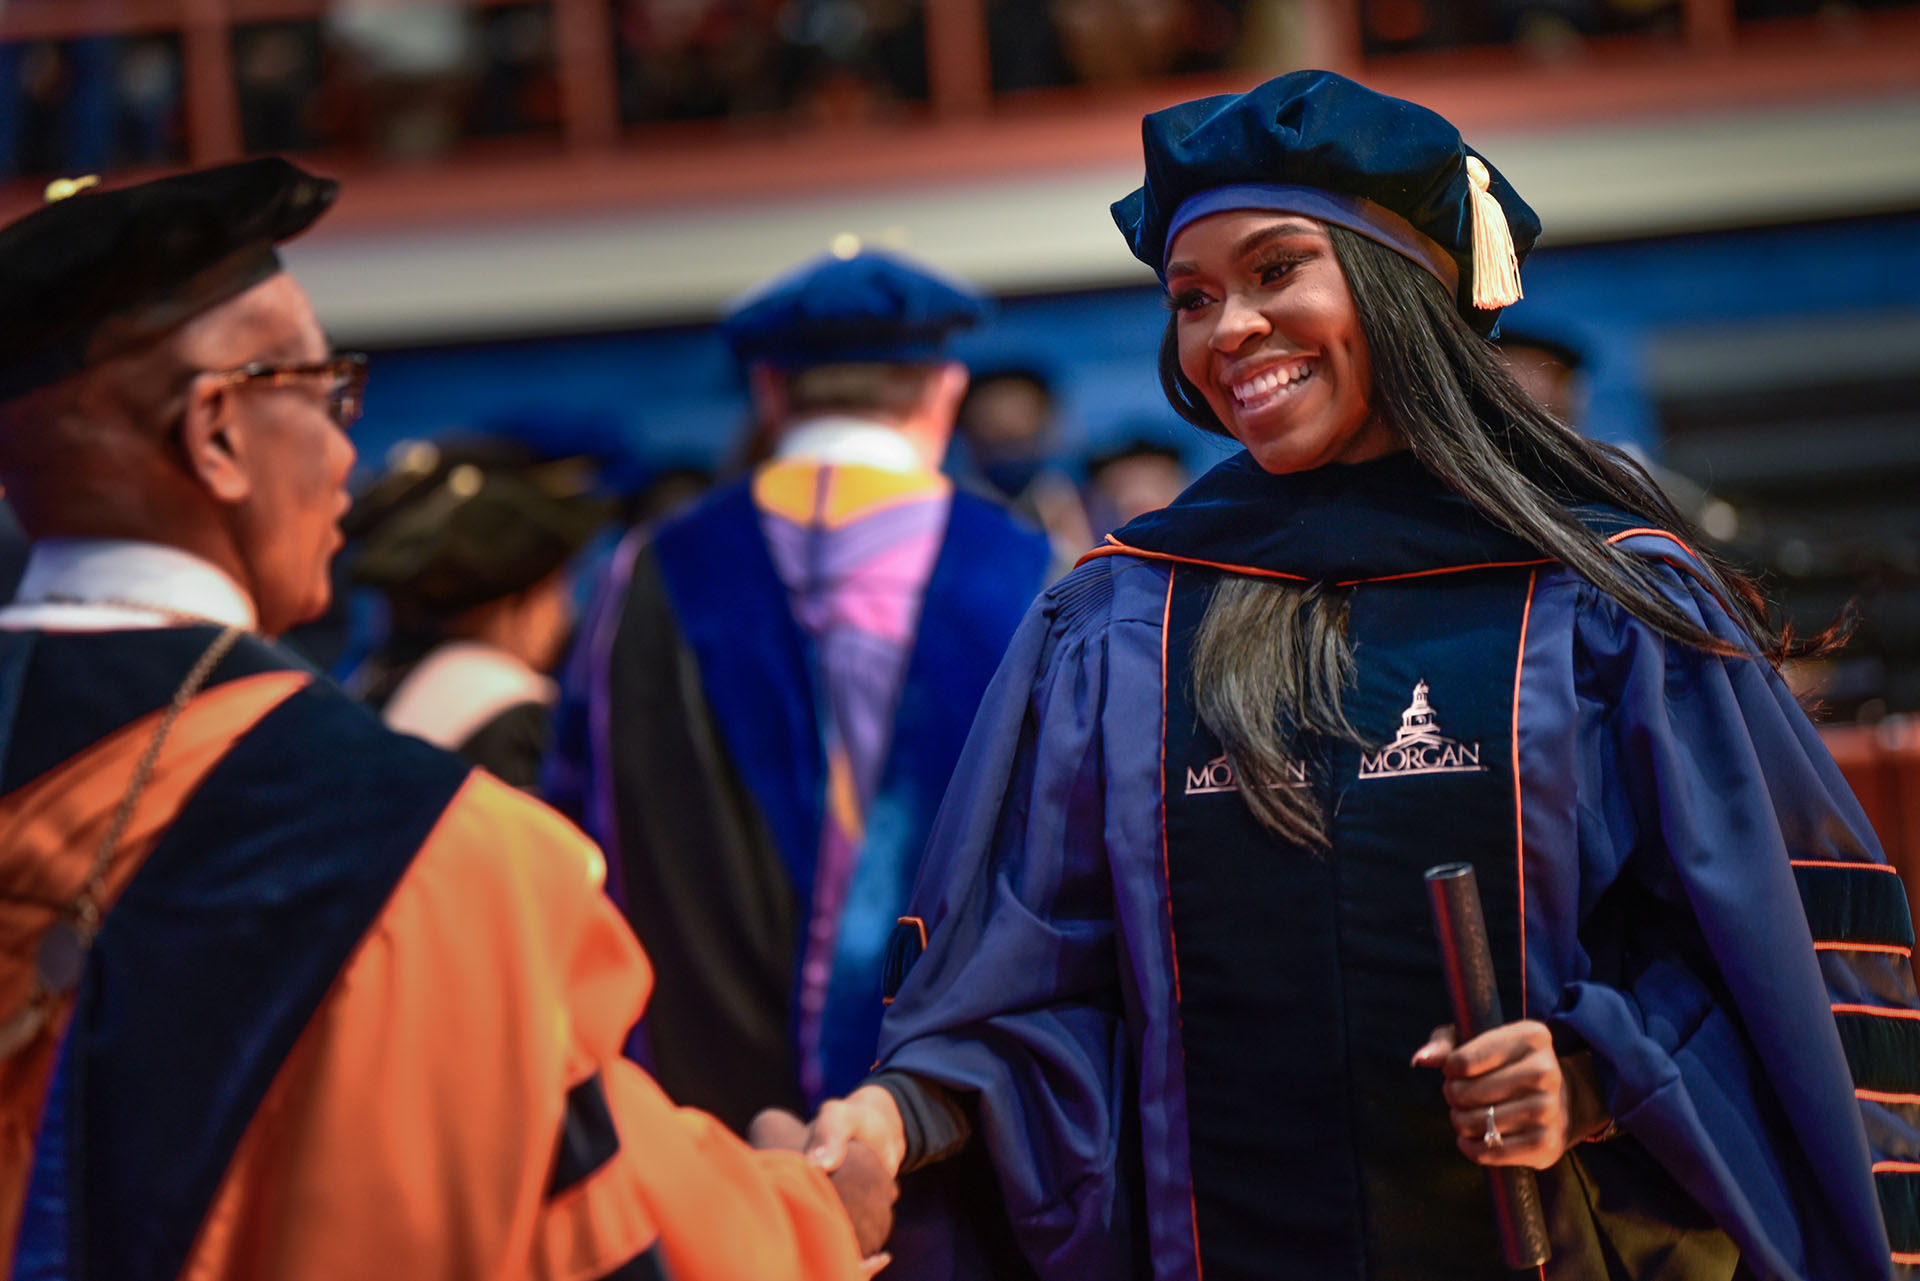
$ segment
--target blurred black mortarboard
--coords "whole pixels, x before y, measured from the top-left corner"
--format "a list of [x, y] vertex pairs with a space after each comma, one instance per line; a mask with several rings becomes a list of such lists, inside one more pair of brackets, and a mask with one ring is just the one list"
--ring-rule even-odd
[[1184, 466], [1184, 452], [1176, 446], [1154, 436], [1137, 434], [1125, 437], [1118, 443], [1088, 455], [1085, 462], [1085, 471], [1090, 480], [1094, 478], [1103, 470], [1115, 464], [1135, 459], [1159, 459]]
[[0, 229], [0, 401], [58, 381], [112, 355], [151, 340], [272, 275], [281, 268], [275, 246], [307, 229], [330, 207], [339, 189], [334, 181], [316, 177], [281, 159], [268, 157], [108, 190], [67, 180], [49, 188], [50, 203]]
[[388, 468], [359, 498], [342, 529], [360, 544], [353, 570], [354, 579], [382, 590], [392, 601], [435, 617], [450, 617], [533, 586], [561, 567], [610, 515], [613, 507], [594, 492], [598, 473], [591, 459], [580, 457], [543, 460], [513, 442], [492, 439], [438, 443], [416, 439], [393, 447]]
[[1054, 394], [1053, 380], [1047, 372], [1036, 366], [1025, 364], [994, 364], [990, 365], [972, 364], [969, 388], [993, 383], [1008, 382], [1021, 383], [1029, 386], [1051, 399]]
[[1571, 372], [1582, 370], [1587, 358], [1580, 349], [1559, 338], [1535, 331], [1514, 329], [1510, 327], [1504, 327], [1495, 342], [1504, 352], [1519, 348], [1529, 348], [1537, 350]]
[[749, 292], [731, 306], [722, 323], [722, 332], [740, 361], [788, 368], [845, 363], [922, 363], [941, 359], [950, 334], [983, 322], [991, 312], [991, 303], [981, 294], [924, 266], [885, 252], [864, 249], [847, 256], [825, 254]]
[[1465, 144], [1457, 128], [1432, 110], [1376, 92], [1329, 71], [1298, 71], [1271, 80], [1245, 93], [1201, 98], [1149, 114], [1142, 121], [1146, 183], [1112, 207], [1113, 216], [1135, 256], [1163, 275], [1172, 239], [1185, 224], [1212, 213], [1251, 208], [1295, 213], [1346, 228], [1392, 248], [1432, 273], [1453, 292], [1461, 314], [1483, 334], [1493, 328], [1502, 307], [1520, 297], [1518, 267], [1541, 232], [1538, 217], [1494, 168]]

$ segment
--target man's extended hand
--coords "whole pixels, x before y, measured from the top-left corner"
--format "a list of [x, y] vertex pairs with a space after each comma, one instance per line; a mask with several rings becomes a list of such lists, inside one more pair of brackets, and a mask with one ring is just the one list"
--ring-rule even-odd
[[[856, 1140], [847, 1144], [844, 1158], [828, 1175], [852, 1222], [861, 1251], [868, 1257], [869, 1275], [885, 1266], [886, 1258], [880, 1251], [892, 1229], [894, 1203], [898, 1196], [898, 1186], [881, 1158], [869, 1147]], [[806, 1151], [809, 1127], [796, 1116], [781, 1109], [767, 1109], [758, 1114], [749, 1127], [748, 1140], [754, 1148]]]

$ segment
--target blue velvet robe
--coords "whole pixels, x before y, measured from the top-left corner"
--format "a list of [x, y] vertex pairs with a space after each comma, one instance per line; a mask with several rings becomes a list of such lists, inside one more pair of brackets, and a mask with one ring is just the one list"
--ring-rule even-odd
[[[1004, 1203], [1005, 1239], [1042, 1278], [1198, 1277], [1162, 819], [1163, 629], [1170, 571], [1181, 558], [1338, 584], [1467, 565], [1535, 563], [1516, 698], [1517, 820], [1524, 848], [1526, 1013], [1591, 1046], [1622, 1138], [1655, 1159], [1740, 1251], [1743, 1268], [1763, 1278], [1865, 1278], [1903, 1274], [1920, 1249], [1920, 1030], [1903, 901], [1865, 818], [1790, 692], [1761, 658], [1721, 658], [1669, 641], [1578, 576], [1487, 525], [1404, 456], [1290, 477], [1265, 476], [1242, 454], [1215, 469], [1171, 508], [1119, 534], [1120, 547], [1059, 582], [1031, 610], [988, 693], [939, 818], [914, 900], [929, 942], [904, 979], [882, 1028], [881, 1065], [945, 1083], [964, 1099]], [[914, 1176], [895, 1253], [901, 1276], [992, 1275], [987, 1246], [954, 1218], [960, 1161]], [[1594, 905], [1622, 877], [1696, 924], [1711, 959], [1685, 947], [1639, 959], [1625, 987], [1598, 982], [1594, 958], [1612, 945]], [[1715, 635], [1748, 645], [1676, 539], [1621, 530], [1670, 600]], [[1580, 1276], [1578, 1254], [1564, 1248], [1545, 1275]]]

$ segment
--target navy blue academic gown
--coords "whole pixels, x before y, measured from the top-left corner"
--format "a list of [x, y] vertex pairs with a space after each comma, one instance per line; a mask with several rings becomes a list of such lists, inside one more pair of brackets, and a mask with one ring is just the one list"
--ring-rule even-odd
[[[912, 910], [929, 936], [883, 1023], [880, 1064], [949, 1086], [974, 1118], [971, 1153], [909, 1176], [894, 1266], [904, 1276], [1382, 1278], [1500, 1277], [1479, 1171], [1455, 1152], [1437, 1077], [1406, 1062], [1447, 1009], [1418, 872], [1461, 857], [1478, 867], [1507, 1011], [1548, 1022], [1565, 1048], [1590, 1047], [1621, 1137], [1580, 1147], [1541, 1177], [1556, 1249], [1546, 1277], [1885, 1277], [1920, 1259], [1920, 1025], [1905, 899], [1860, 809], [1789, 691], [1760, 657], [1721, 658], [1667, 640], [1575, 574], [1487, 522], [1404, 455], [1295, 476], [1266, 476], [1244, 453], [1220, 465], [1165, 512], [1141, 519], [1034, 605], [989, 693], [935, 830]], [[1193, 717], [1187, 652], [1211, 582], [1231, 571], [1346, 587], [1358, 672], [1345, 704], [1361, 742], [1307, 744], [1301, 778], [1333, 815], [1330, 852], [1291, 849], [1250, 822], [1217, 745]], [[1677, 539], [1595, 515], [1691, 619], [1737, 646], [1748, 645]], [[981, 1188], [998, 1188], [999, 1214], [975, 1215]]]

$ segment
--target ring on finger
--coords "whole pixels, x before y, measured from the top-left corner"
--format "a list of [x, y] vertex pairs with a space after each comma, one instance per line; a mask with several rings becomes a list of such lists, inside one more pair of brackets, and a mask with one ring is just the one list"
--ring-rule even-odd
[[1486, 1110], [1486, 1122], [1482, 1141], [1484, 1146], [1490, 1149], [1496, 1149], [1502, 1146], [1504, 1142], [1504, 1138], [1497, 1126], [1494, 1107], [1490, 1106]]

